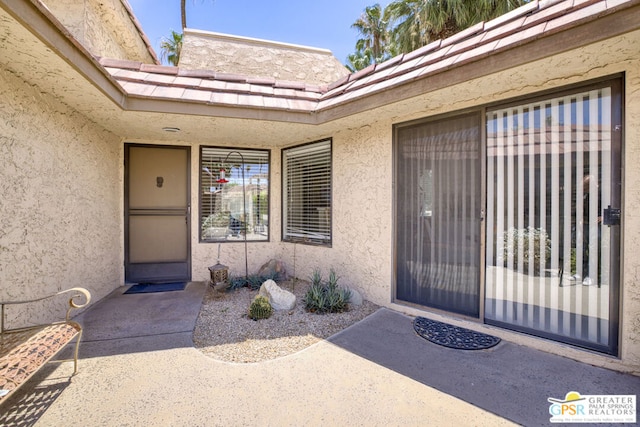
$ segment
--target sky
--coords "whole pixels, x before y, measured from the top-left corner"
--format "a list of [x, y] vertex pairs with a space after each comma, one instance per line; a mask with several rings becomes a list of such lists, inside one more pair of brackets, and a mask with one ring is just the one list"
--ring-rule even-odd
[[[347, 56], [355, 51], [355, 45], [360, 34], [350, 26], [362, 15], [365, 7], [378, 3], [384, 8], [390, 1], [363, 0], [187, 0], [187, 27], [195, 29], [327, 49], [331, 50], [336, 58], [343, 63], [347, 63]], [[169, 37], [171, 31], [181, 32], [180, 9], [180, 0], [128, 0], [136, 16], [159, 58], [161, 54], [159, 45], [163, 37]]]

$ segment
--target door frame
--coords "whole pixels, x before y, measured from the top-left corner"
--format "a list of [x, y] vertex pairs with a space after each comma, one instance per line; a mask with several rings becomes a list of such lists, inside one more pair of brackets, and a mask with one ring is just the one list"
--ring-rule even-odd
[[[482, 323], [484, 316], [484, 292], [485, 258], [484, 252], [486, 235], [484, 220], [484, 215], [486, 203], [486, 184], [485, 180], [486, 170], [486, 151], [484, 117], [485, 111], [484, 107], [472, 107], [445, 113], [395, 124], [393, 126], [392, 157], [392, 190], [392, 217], [394, 218], [392, 226], [393, 239], [392, 256], [392, 271], [391, 302], [399, 304], [454, 316], [476, 322]], [[477, 115], [478, 123], [478, 145], [477, 152], [480, 157], [478, 162], [480, 195], [479, 205], [480, 209], [477, 213], [479, 220], [477, 227], [479, 232], [478, 253], [477, 261], [478, 265], [478, 316], [427, 305], [422, 305], [414, 302], [398, 299], [398, 252], [397, 248], [398, 234], [397, 187], [398, 189], [397, 171], [400, 166], [398, 152], [398, 133], [400, 129], [414, 126], [427, 125], [445, 120]]]
[[[483, 324], [493, 324], [507, 330], [518, 331], [548, 339], [563, 344], [586, 348], [619, 357], [622, 330], [621, 325], [624, 260], [623, 255], [623, 247], [625, 178], [624, 174], [625, 162], [624, 154], [625, 150], [625, 75], [619, 73], [598, 78], [489, 103], [469, 108], [395, 124], [393, 125], [392, 156], [392, 243], [392, 263], [391, 302], [456, 317]], [[623, 212], [618, 226], [612, 228], [612, 239], [618, 243], [612, 246], [610, 278], [612, 287], [609, 298], [609, 323], [610, 345], [606, 348], [588, 346], [568, 338], [560, 339], [558, 336], [520, 328], [513, 325], [490, 321], [485, 318], [486, 286], [486, 244], [488, 231], [486, 222], [487, 194], [487, 141], [486, 114], [489, 109], [498, 106], [516, 105], [524, 101], [529, 101], [574, 92], [582, 88], [596, 87], [607, 85], [612, 87], [612, 102], [620, 107], [617, 111], [614, 106], [612, 113], [612, 173], [615, 169], [619, 182], [619, 192], [611, 192], [620, 199], [612, 200]], [[398, 129], [408, 126], [432, 122], [475, 112], [481, 115], [480, 129], [481, 139], [480, 143], [481, 197], [481, 220], [480, 247], [479, 296], [480, 310], [478, 318], [463, 315], [453, 312], [414, 303], [397, 298], [398, 288], [398, 253], [397, 249], [398, 227], [397, 196], [397, 170], [400, 166], [397, 152], [398, 136]]]
[[[192, 275], [191, 213], [191, 146], [185, 146], [165, 145], [155, 144], [124, 143], [124, 216], [123, 220], [124, 230], [124, 268], [125, 282], [134, 283], [148, 281], [156, 283], [178, 281], [191, 281]], [[186, 173], [186, 208], [184, 213], [186, 220], [186, 258], [185, 262], [140, 263], [138, 268], [132, 270], [130, 260], [129, 230], [130, 226], [129, 186], [130, 148], [152, 148], [184, 150], [187, 158], [185, 167]]]

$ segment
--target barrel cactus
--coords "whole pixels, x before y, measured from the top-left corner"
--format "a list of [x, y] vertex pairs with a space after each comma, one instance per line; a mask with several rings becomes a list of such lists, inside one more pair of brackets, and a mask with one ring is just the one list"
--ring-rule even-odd
[[253, 300], [249, 308], [249, 317], [254, 320], [265, 319], [269, 318], [271, 315], [273, 310], [268, 298], [258, 295]]

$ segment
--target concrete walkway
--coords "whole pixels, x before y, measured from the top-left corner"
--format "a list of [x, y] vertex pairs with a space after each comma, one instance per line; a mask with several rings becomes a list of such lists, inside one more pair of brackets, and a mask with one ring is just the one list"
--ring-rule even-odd
[[86, 331], [81, 350], [80, 373], [70, 379], [72, 364], [51, 365], [1, 407], [0, 425], [79, 426], [421, 426], [429, 425], [452, 426], [549, 425], [547, 397], [563, 397], [571, 389], [585, 394], [640, 394], [640, 378], [589, 366], [505, 342], [490, 350], [480, 351], [451, 350], [430, 343], [413, 333], [411, 318], [383, 308], [363, 321], [325, 341], [296, 354], [279, 359], [255, 364], [232, 364], [214, 360], [192, 347], [191, 335], [206, 287], [203, 283], [190, 283], [185, 291], [134, 295], [121, 295], [125, 288], [117, 290], [79, 317]]

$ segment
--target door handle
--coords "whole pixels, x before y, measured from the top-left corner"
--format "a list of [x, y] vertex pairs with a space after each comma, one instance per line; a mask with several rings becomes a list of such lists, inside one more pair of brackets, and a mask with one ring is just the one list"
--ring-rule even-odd
[[616, 225], [620, 225], [621, 213], [621, 208], [612, 208], [609, 204], [608, 208], [604, 209], [603, 224], [609, 226]]

